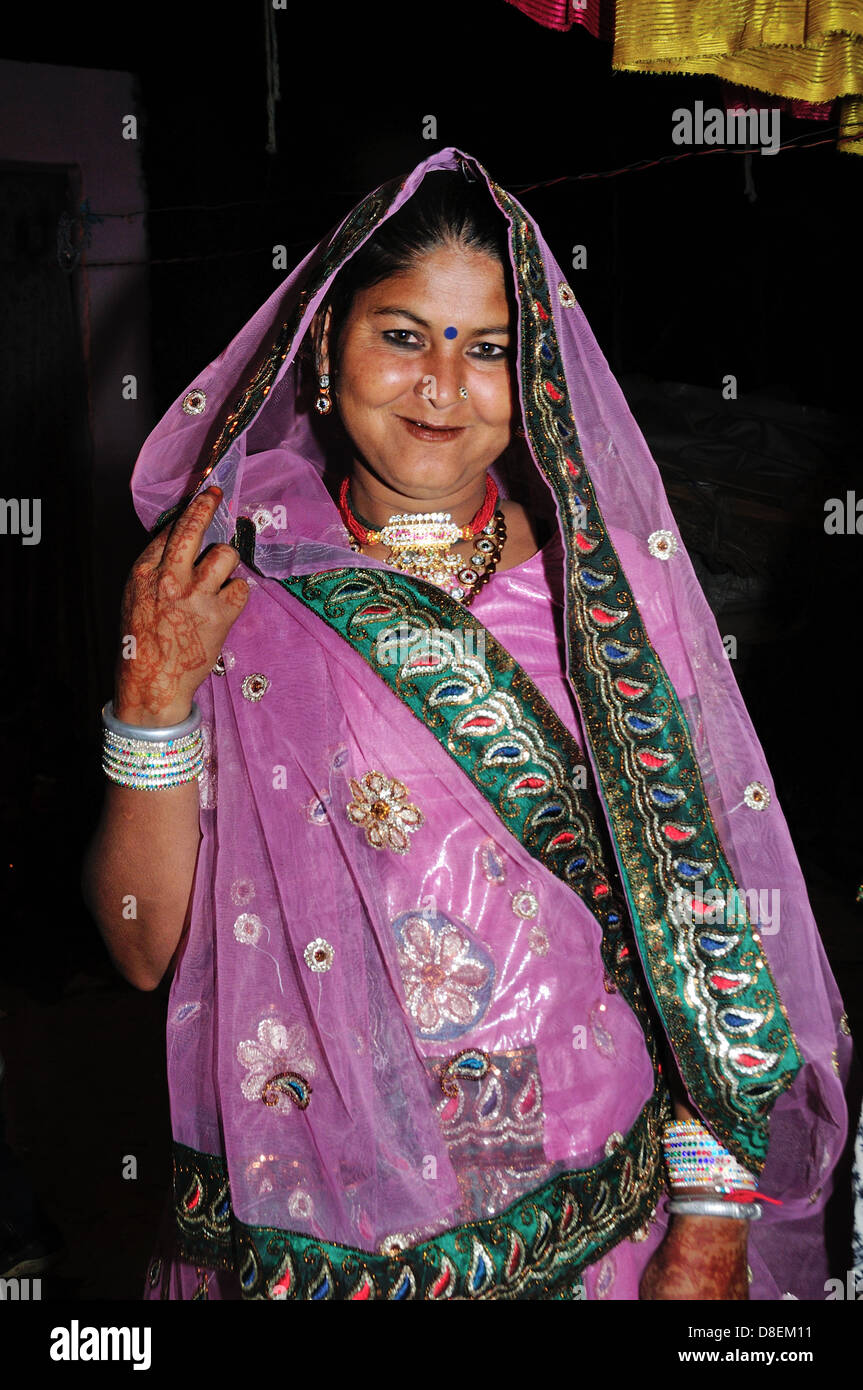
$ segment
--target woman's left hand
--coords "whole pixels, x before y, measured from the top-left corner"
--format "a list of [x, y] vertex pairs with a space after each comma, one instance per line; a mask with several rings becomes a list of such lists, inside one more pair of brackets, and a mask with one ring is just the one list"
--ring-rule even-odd
[[641, 1279], [639, 1294], [641, 1300], [659, 1301], [714, 1300], [747, 1301], [749, 1297], [747, 1266], [748, 1221], [721, 1217], [673, 1216], [664, 1240], [650, 1260]]

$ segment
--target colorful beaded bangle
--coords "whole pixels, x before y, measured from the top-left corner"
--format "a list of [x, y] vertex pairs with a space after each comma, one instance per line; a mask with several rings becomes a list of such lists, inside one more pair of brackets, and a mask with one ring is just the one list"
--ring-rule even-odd
[[181, 724], [154, 729], [127, 725], [115, 718], [110, 700], [103, 709], [103, 745], [102, 768], [108, 778], [118, 784], [136, 789], [162, 789], [195, 780], [203, 769], [203, 746], [200, 710], [194, 701], [191, 714]]
[[663, 1143], [671, 1188], [705, 1187], [721, 1193], [732, 1193], [740, 1191], [754, 1191], [758, 1185], [755, 1176], [741, 1166], [733, 1156], [719, 1144], [699, 1121], [678, 1121], [665, 1126]]

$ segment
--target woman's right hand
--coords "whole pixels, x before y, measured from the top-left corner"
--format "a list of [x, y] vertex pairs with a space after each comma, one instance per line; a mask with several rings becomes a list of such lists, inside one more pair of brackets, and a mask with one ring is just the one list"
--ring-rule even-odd
[[225, 582], [240, 561], [239, 551], [227, 544], [214, 545], [196, 566], [203, 536], [221, 500], [221, 489], [212, 486], [194, 498], [173, 524], [155, 536], [133, 565], [123, 595], [120, 615], [125, 648], [130, 635], [135, 638], [134, 655], [117, 657], [113, 709], [117, 718], [129, 723], [154, 727], [179, 723], [187, 717], [196, 691], [215, 664], [227, 633], [244, 608], [251, 589], [242, 577]]

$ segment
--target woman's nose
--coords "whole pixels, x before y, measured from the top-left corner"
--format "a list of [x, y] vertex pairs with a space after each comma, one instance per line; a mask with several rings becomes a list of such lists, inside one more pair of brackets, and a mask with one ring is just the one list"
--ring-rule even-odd
[[459, 377], [459, 358], [452, 358], [448, 353], [432, 353], [427, 356], [423, 364], [423, 370], [415, 388], [418, 395], [439, 405], [447, 405], [458, 400], [458, 389], [461, 384]]

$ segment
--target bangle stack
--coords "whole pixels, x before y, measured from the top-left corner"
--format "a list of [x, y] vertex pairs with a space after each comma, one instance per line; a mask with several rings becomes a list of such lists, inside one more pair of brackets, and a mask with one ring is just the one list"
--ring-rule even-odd
[[[733, 1155], [723, 1148], [698, 1120], [675, 1121], [664, 1127], [663, 1142], [672, 1196], [668, 1209], [671, 1214], [722, 1216], [750, 1220], [759, 1219], [762, 1209], [751, 1200], [758, 1186], [755, 1176], [740, 1165]], [[705, 1197], [682, 1195], [680, 1189], [705, 1189]]]
[[180, 724], [158, 728], [129, 725], [117, 719], [113, 712], [113, 701], [108, 701], [102, 710], [103, 736], [102, 766], [106, 776], [117, 784], [138, 789], [162, 789], [195, 780], [203, 770], [203, 743], [201, 731], [201, 711], [194, 701], [190, 715]]

